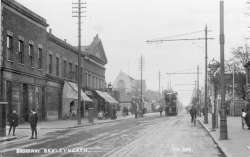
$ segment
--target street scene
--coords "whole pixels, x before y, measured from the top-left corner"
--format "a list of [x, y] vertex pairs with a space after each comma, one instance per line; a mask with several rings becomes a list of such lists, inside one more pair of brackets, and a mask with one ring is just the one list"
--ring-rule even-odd
[[103, 1], [97, 0], [1, 0], [0, 15], [0, 150], [0, 157], [31, 157], [35, 156], [44, 157], [79, 157], [228, 157], [250, 157], [250, 86], [249, 31], [250, 1], [246, 0], [237, 1], [231, 0], [195, 0], [183, 1], [161, 0], [107, 0]]

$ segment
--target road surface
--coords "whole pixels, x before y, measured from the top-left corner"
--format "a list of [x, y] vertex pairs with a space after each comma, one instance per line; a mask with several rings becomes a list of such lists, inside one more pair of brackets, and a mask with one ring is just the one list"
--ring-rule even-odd
[[188, 115], [180, 115], [176, 117], [160, 117], [158, 115], [136, 119], [130, 119], [86, 127], [70, 129], [50, 133], [44, 137], [36, 140], [24, 139], [1, 143], [0, 144], [0, 156], [7, 157], [22, 156], [26, 157], [37, 156], [45, 157], [64, 156], [81, 157], [79, 156], [90, 157], [137, 157], [217, 157], [223, 157], [223, 156], [206, 132], [199, 126], [194, 126], [190, 124], [190, 119]]

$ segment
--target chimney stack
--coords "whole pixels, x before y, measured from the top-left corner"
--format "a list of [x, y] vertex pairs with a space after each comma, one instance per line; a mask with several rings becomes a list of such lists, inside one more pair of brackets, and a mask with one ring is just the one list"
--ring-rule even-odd
[[49, 28], [49, 33], [52, 34], [52, 30], [53, 29]]

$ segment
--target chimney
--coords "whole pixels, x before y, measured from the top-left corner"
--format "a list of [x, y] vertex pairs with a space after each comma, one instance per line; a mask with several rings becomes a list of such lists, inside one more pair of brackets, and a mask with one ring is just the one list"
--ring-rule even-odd
[[64, 42], [67, 43], [67, 39], [64, 39]]
[[49, 33], [52, 34], [52, 30], [53, 29], [49, 28]]

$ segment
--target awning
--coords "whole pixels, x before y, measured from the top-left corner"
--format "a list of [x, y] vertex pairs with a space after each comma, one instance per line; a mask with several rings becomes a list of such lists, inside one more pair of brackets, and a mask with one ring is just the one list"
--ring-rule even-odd
[[107, 102], [111, 104], [118, 104], [120, 103], [113, 98], [113, 97], [108, 94], [108, 93], [96, 90], [97, 94], [101, 97]]
[[[66, 82], [65, 80], [64, 84], [63, 93], [63, 98], [79, 99], [78, 98], [78, 87], [75, 83], [71, 82]], [[81, 89], [81, 96], [82, 100], [90, 102], [92, 102], [92, 101]]]

